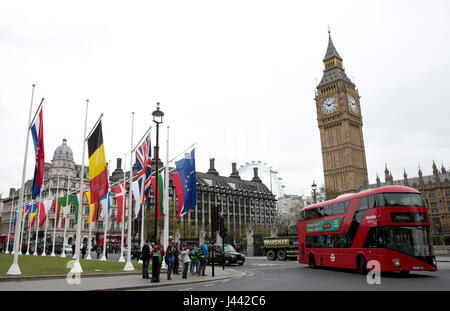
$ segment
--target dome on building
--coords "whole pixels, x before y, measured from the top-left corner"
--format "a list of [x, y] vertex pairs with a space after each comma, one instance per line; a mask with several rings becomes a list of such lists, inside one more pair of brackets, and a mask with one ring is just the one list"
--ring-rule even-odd
[[67, 139], [64, 138], [63, 141], [62, 145], [56, 148], [53, 158], [58, 157], [62, 157], [69, 158], [73, 160], [73, 153], [70, 147], [67, 146]]

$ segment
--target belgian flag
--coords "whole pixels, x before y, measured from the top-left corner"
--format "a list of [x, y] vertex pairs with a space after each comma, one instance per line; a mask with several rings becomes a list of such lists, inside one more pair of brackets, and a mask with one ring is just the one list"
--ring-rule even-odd
[[102, 125], [101, 121], [100, 121], [88, 140], [89, 168], [89, 177], [90, 185], [91, 203], [97, 202], [104, 196], [108, 193], [108, 187], [109, 189], [107, 174], [106, 164], [103, 140], [102, 131]]

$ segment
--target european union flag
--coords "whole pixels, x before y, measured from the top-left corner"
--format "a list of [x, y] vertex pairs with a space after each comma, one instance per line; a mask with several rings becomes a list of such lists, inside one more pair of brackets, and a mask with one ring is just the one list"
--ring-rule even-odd
[[192, 209], [193, 209], [196, 204], [196, 182], [195, 159], [195, 147], [191, 152], [182, 159], [175, 163], [180, 179], [183, 191], [183, 208], [180, 214], [181, 217]]

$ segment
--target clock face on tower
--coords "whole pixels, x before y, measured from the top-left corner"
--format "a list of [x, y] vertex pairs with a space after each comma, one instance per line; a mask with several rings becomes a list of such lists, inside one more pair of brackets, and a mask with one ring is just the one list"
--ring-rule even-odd
[[329, 114], [334, 112], [335, 111], [337, 106], [337, 102], [335, 97], [329, 96], [331, 97], [327, 97], [322, 103], [322, 107], [321, 105], [322, 110], [325, 114]]
[[348, 99], [349, 106], [352, 112], [356, 113], [357, 111], [358, 113], [358, 106], [356, 100], [353, 96], [349, 96]]

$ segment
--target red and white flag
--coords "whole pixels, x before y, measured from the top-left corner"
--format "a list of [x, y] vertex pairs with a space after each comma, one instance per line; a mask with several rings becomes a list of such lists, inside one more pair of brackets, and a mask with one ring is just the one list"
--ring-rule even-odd
[[126, 183], [122, 183], [122, 184], [113, 187], [113, 190], [115, 194], [118, 207], [118, 211], [116, 224], [119, 224], [126, 215]]

